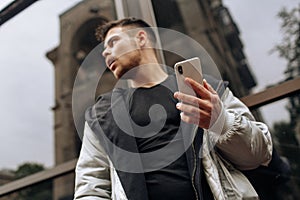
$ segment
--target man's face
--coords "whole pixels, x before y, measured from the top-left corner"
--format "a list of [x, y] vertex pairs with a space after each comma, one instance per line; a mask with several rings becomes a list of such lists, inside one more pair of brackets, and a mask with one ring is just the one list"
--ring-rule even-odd
[[104, 50], [102, 54], [105, 59], [106, 64], [108, 68], [112, 71], [115, 77], [119, 79], [127, 72], [131, 69], [139, 65], [141, 59], [139, 49], [134, 37], [128, 35], [126, 32], [127, 29], [123, 27], [117, 27], [110, 29], [106, 36], [104, 43]]

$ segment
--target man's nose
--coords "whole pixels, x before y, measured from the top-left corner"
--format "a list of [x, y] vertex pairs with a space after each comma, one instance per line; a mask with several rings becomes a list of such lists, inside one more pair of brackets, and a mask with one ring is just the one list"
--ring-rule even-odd
[[109, 49], [110, 48], [105, 48], [103, 52], [102, 51], [102, 55], [105, 59], [111, 52]]

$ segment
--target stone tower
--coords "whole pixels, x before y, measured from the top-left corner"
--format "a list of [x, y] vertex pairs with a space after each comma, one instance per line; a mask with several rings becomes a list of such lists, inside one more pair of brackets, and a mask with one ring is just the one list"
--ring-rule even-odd
[[[47, 53], [47, 57], [53, 62], [55, 73], [55, 106], [53, 107], [54, 117], [55, 151], [55, 165], [60, 164], [73, 159], [77, 158], [79, 153], [81, 142], [74, 124], [72, 110], [72, 95], [75, 77], [83, 59], [98, 43], [94, 36], [94, 29], [99, 25], [109, 20], [116, 19], [115, 11], [113, 1], [109, 0], [85, 0], [78, 4], [74, 7], [60, 15], [60, 43], [58, 47]], [[54, 184], [54, 194], [55, 200], [63, 200], [72, 199], [74, 184], [74, 174], [55, 179]], [[84, 79], [87, 77], [79, 77], [79, 79]], [[107, 85], [111, 85], [109, 81]]]

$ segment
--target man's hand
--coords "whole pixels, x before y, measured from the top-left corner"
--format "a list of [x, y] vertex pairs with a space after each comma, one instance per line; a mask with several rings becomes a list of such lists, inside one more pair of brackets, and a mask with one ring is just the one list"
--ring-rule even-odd
[[185, 122], [195, 124], [202, 128], [209, 129], [216, 121], [220, 113], [222, 108], [222, 104], [220, 99], [216, 91], [204, 80], [202, 85], [190, 78], [185, 79], [186, 84], [193, 88], [197, 97], [178, 92], [174, 92], [174, 97], [181, 101], [175, 106], [181, 111], [181, 119]]

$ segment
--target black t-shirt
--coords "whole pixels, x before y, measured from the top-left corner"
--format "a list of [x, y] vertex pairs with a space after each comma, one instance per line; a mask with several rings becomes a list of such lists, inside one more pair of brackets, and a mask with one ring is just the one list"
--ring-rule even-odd
[[[156, 127], [161, 125], [162, 121], [166, 120], [161, 129], [155, 133], [148, 132], [149, 137], [136, 137], [137, 146], [140, 153], [145, 153], [155, 151], [162, 148], [172, 140], [174, 143], [174, 138], [178, 131], [180, 123], [180, 114], [175, 106], [177, 101], [173, 96], [173, 91], [165, 85], [157, 85], [150, 88], [139, 88], [135, 90], [129, 100], [129, 111], [132, 119], [138, 126], [146, 126], [150, 123]], [[182, 148], [182, 155], [176, 160], [164, 168], [149, 172], [144, 173], [149, 197], [149, 199], [158, 200], [184, 199], [191, 200], [195, 199], [195, 191], [193, 188], [191, 178], [188, 169], [186, 157], [184, 153], [184, 149], [182, 137], [177, 138], [175, 142], [179, 144], [177, 148]], [[150, 112], [152, 116], [152, 122], [149, 115], [150, 108], [154, 105], [159, 105], [163, 107], [158, 107]], [[134, 133], [137, 135], [142, 136], [147, 133]], [[164, 108], [166, 116], [160, 111]], [[143, 164], [148, 160], [142, 160]]]

